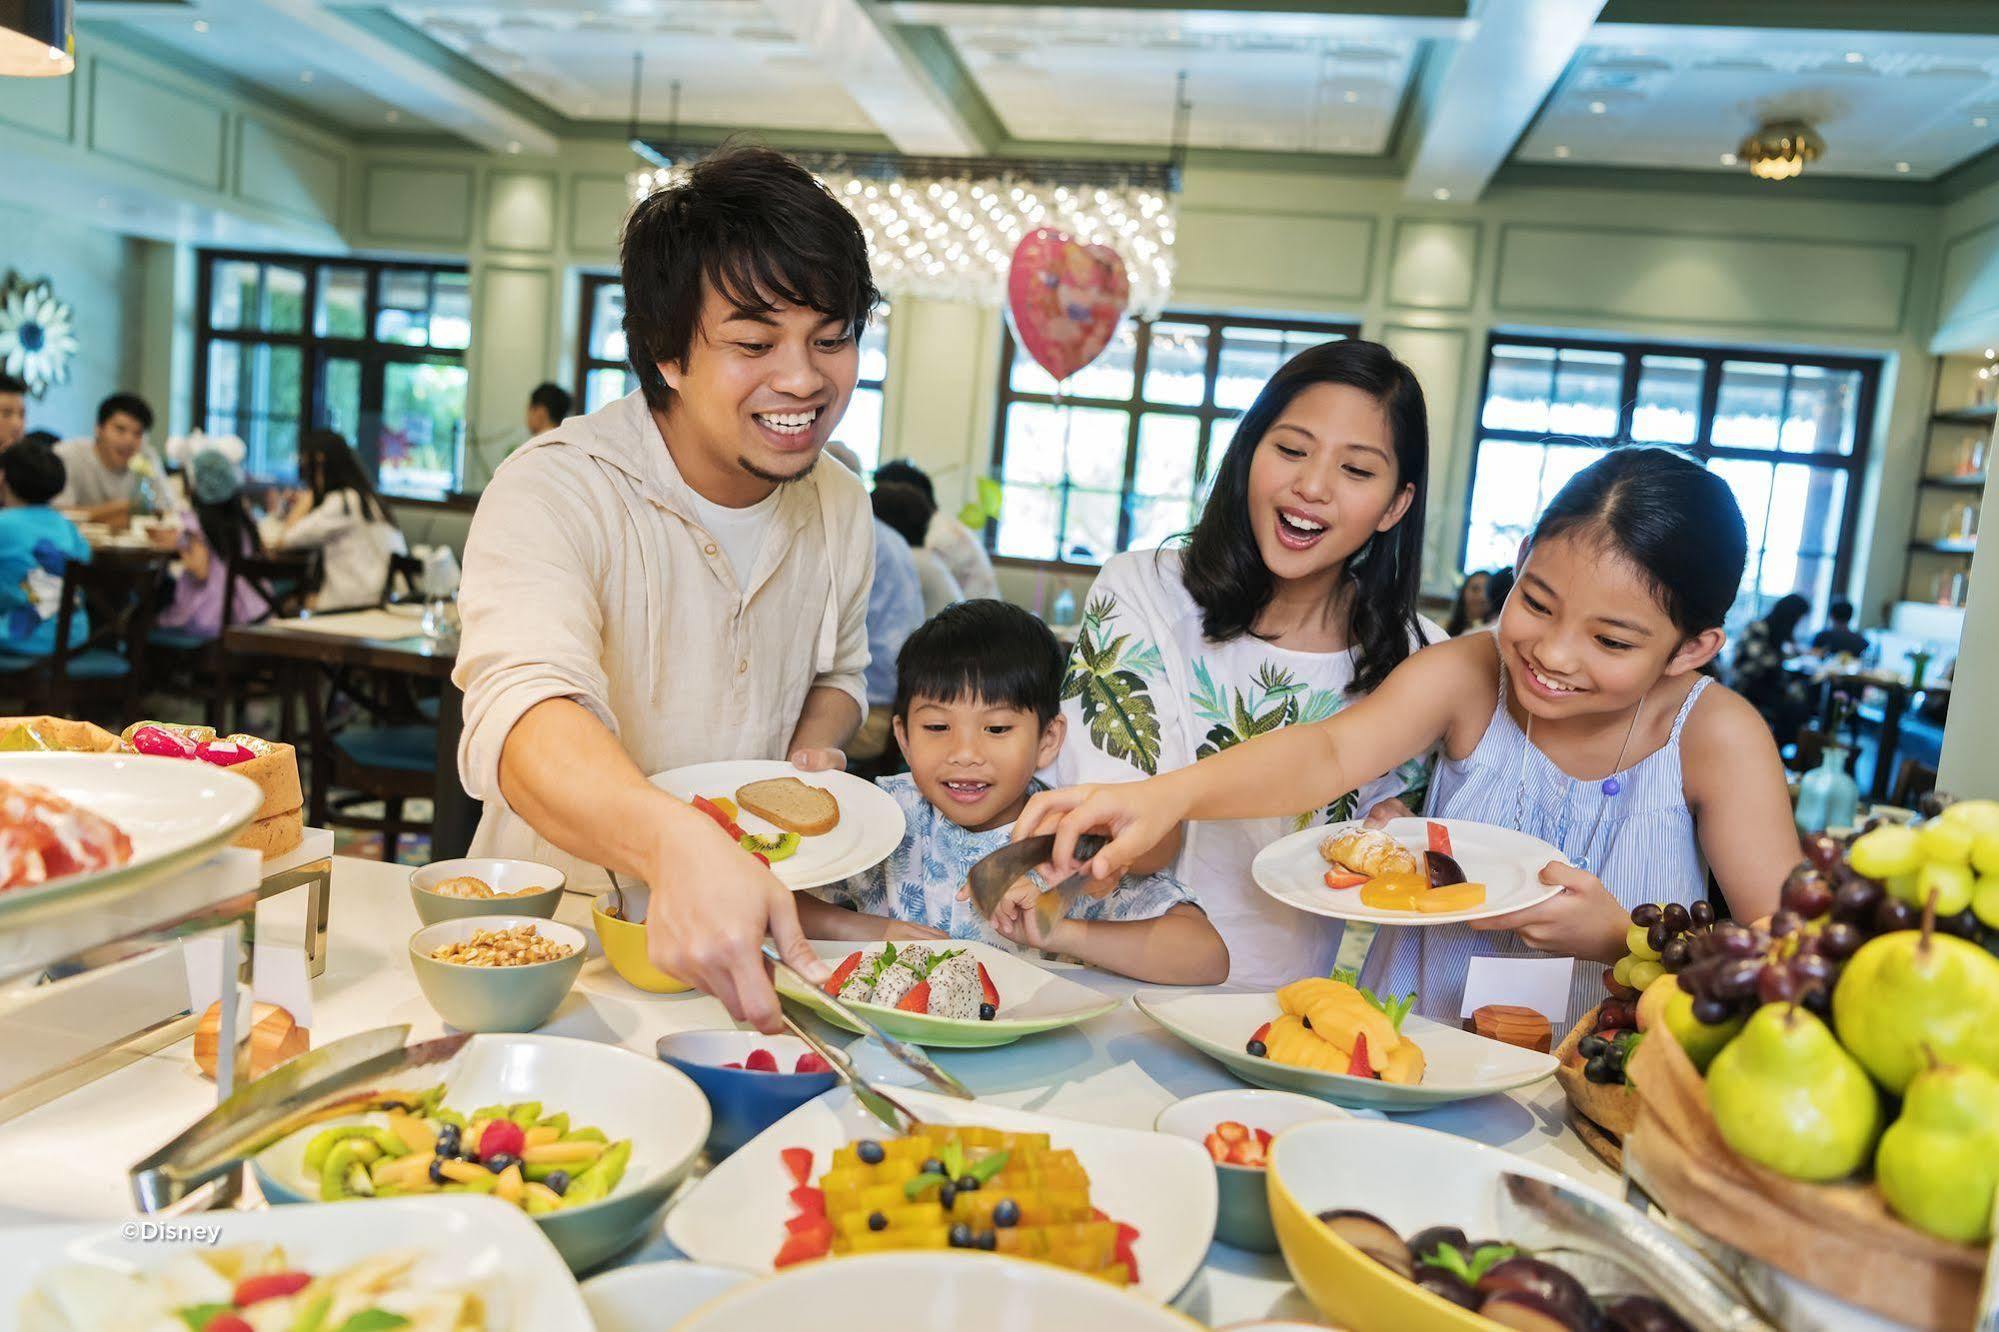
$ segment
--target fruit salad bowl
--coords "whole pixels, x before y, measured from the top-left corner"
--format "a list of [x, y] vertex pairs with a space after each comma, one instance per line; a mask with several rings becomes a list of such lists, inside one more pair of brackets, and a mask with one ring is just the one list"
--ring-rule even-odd
[[660, 1058], [688, 1076], [708, 1099], [714, 1117], [706, 1148], [712, 1160], [720, 1161], [804, 1103], [833, 1089], [838, 1077], [799, 1037], [729, 1029], [711, 1029], [675, 1033], [659, 1038], [656, 1049]]

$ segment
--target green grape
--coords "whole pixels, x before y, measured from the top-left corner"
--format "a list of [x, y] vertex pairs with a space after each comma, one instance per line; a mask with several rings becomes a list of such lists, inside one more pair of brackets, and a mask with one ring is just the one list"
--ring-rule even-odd
[[1620, 985], [1630, 988], [1638, 988], [1633, 986], [1630, 977], [1631, 968], [1638, 962], [1637, 958], [1628, 955], [1619, 959], [1612, 969], [1613, 979]]
[[1923, 853], [1929, 862], [1962, 866], [1969, 863], [1974, 841], [1974, 834], [1969, 828], [1941, 820], [1932, 820], [1924, 825], [1918, 834]]
[[1631, 967], [1629, 984], [1634, 988], [1643, 991], [1666, 974], [1663, 964], [1657, 960], [1639, 960]]
[[1855, 838], [1848, 852], [1848, 860], [1853, 869], [1867, 877], [1883, 880], [1906, 874], [1913, 874], [1921, 867], [1924, 857], [1921, 839], [1914, 830], [1901, 825], [1885, 824]]
[[1641, 961], [1654, 961], [1660, 957], [1660, 953], [1651, 947], [1647, 939], [1648, 927], [1633, 925], [1626, 930], [1626, 947], [1631, 956]]
[[1970, 869], [1964, 865], [1932, 861], [1923, 866], [1916, 879], [1916, 900], [1918, 904], [1927, 903], [1933, 893], [1936, 900], [1936, 912], [1939, 917], [1954, 916], [1965, 910], [1973, 902], [1974, 880]]

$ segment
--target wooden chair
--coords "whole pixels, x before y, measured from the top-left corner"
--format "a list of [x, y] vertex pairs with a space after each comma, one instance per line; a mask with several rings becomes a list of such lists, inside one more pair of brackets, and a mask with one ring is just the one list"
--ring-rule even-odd
[[90, 563], [71, 561], [65, 568], [57, 606], [55, 650], [47, 657], [0, 654], [0, 678], [15, 682], [16, 689], [32, 711], [107, 721], [115, 731], [138, 713], [143, 689], [146, 640], [154, 614], [163, 567], [153, 562], [108, 560]]
[[1922, 798], [1935, 790], [1938, 776], [1937, 769], [1914, 758], [1902, 760], [1892, 789], [1889, 803], [1900, 808], [1916, 809]]
[[[380, 602], [386, 605], [402, 601], [421, 601], [424, 596], [424, 563], [415, 556], [391, 553]], [[401, 595], [397, 593], [397, 583], [401, 584]]]
[[[317, 580], [319, 554], [315, 551], [281, 555], [243, 555], [225, 563], [221, 631], [212, 639], [184, 629], [153, 629], [148, 640], [169, 668], [177, 690], [203, 699], [205, 724], [225, 734], [240, 728], [244, 705], [256, 697], [275, 698], [280, 706], [277, 738], [295, 743], [299, 733], [286, 673], [276, 663], [232, 653], [223, 646], [222, 637], [229, 627], [298, 615]], [[242, 589], [254, 591], [265, 607], [260, 613], [244, 616], [236, 614]]]

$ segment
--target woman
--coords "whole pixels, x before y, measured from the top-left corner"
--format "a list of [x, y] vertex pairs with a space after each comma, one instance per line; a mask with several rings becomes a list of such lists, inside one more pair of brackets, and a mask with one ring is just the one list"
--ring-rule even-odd
[[324, 580], [313, 600], [314, 609], [340, 609], [375, 606], [381, 601], [392, 554], [406, 554], [405, 540], [384, 505], [374, 493], [362, 467], [345, 440], [333, 431], [313, 430], [300, 437], [299, 472], [308, 487], [295, 497], [275, 545], [284, 550], [321, 549]]
[[1792, 642], [1799, 626], [1812, 607], [1808, 598], [1793, 592], [1778, 599], [1764, 617], [1747, 625], [1735, 650], [1729, 685], [1751, 703], [1770, 727], [1779, 744], [1787, 744], [1810, 717], [1811, 710], [1805, 683], [1785, 670], [1784, 661], [1795, 649]]
[[1461, 584], [1445, 629], [1447, 636], [1455, 637], [1487, 624], [1492, 617], [1489, 596], [1491, 576], [1483, 571], [1474, 571], [1466, 576]]
[[[243, 495], [244, 477], [240, 467], [221, 447], [205, 447], [196, 452], [185, 467], [193, 508], [181, 512], [180, 569], [171, 600], [158, 619], [159, 628], [180, 630], [207, 641], [218, 636], [223, 628], [227, 565], [242, 556], [260, 554], [263, 546]], [[269, 606], [249, 583], [237, 583], [231, 623], [247, 623], [262, 618]]]
[[[1412, 372], [1380, 344], [1350, 339], [1307, 349], [1279, 369], [1241, 420], [1198, 523], [1182, 548], [1121, 554], [1106, 563], [1088, 598], [1065, 689], [1068, 740], [1052, 771], [1057, 783], [1125, 781], [1166, 771], [1284, 726], [1324, 719], [1371, 689], [1423, 642], [1443, 635], [1416, 614], [1427, 466], [1427, 420], [1422, 392]], [[1260, 892], [1250, 875], [1250, 861], [1270, 841], [1305, 826], [1355, 818], [1398, 796], [1419, 808], [1427, 766], [1416, 760], [1362, 782], [1307, 816], [1190, 824], [1155, 850], [1143, 869], [1171, 864], [1178, 879], [1192, 886], [1229, 948], [1232, 984], [1265, 988], [1332, 969], [1339, 948], [1340, 923], [1295, 911]]]

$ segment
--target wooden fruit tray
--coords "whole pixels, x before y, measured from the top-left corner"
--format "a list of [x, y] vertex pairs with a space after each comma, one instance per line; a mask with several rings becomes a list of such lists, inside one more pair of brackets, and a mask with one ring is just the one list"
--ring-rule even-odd
[[1568, 1033], [1554, 1052], [1559, 1062], [1555, 1076], [1566, 1096], [1577, 1133], [1596, 1155], [1614, 1169], [1622, 1170], [1622, 1143], [1637, 1121], [1639, 1099], [1627, 1084], [1597, 1084], [1588, 1080], [1582, 1071], [1585, 1061], [1578, 1051], [1580, 1040], [1594, 1030], [1599, 1010], [1592, 1007]]

